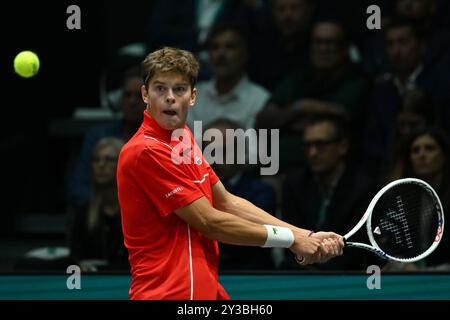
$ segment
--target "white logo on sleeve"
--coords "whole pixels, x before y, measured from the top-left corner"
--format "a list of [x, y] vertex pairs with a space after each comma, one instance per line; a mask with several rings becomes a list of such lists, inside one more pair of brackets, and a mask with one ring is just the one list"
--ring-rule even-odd
[[183, 190], [183, 188], [182, 187], [178, 187], [169, 192], [165, 194], [165, 197], [168, 198], [177, 193]]

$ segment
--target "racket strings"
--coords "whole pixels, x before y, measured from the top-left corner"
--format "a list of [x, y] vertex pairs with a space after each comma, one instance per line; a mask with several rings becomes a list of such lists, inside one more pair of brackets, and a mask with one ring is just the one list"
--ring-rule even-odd
[[372, 213], [372, 231], [374, 239], [380, 248], [386, 253], [391, 256], [401, 258], [413, 258], [425, 252], [434, 242], [438, 225], [438, 219], [437, 208], [434, 197], [429, 191], [418, 185], [412, 184], [399, 184], [386, 191], [376, 204]]

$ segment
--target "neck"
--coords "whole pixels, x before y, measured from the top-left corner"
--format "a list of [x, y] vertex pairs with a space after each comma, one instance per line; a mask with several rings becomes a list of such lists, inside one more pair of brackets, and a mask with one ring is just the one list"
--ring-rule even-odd
[[223, 95], [228, 93], [231, 92], [241, 79], [243, 75], [239, 73], [239, 75], [227, 77], [225, 78], [217, 78], [215, 84], [216, 89], [219, 95]]
[[319, 69], [315, 69], [313, 74], [315, 79], [324, 79], [322, 78], [329, 79], [333, 79], [337, 78], [340, 74], [345, 69], [346, 65], [347, 64], [343, 64], [343, 65], [336, 66], [336, 67], [324, 70]]
[[409, 78], [419, 66], [420, 65], [416, 65], [416, 66], [410, 69], [406, 70], [398, 71], [396, 74], [396, 75], [398, 79], [401, 83], [402, 84], [406, 84]]
[[344, 168], [344, 164], [340, 163], [335, 167], [328, 171], [318, 175], [317, 177], [319, 181], [319, 182], [326, 194], [329, 194], [333, 185], [334, 181], [340, 176]]
[[407, 80], [410, 76], [412, 73], [412, 71], [408, 72], [401, 72], [397, 73], [397, 77], [401, 84], [404, 85], [407, 81]]
[[114, 185], [114, 187], [109, 187], [109, 186], [99, 191], [101, 198], [101, 207], [104, 212], [109, 216], [112, 216], [119, 212], [120, 210], [117, 193], [117, 189]]

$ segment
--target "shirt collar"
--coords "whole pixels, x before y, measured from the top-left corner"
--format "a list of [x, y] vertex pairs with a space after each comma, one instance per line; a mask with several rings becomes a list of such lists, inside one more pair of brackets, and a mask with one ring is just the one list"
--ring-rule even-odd
[[144, 117], [142, 127], [144, 130], [146, 135], [147, 134], [153, 136], [153, 137], [161, 139], [165, 141], [171, 141], [172, 130], [165, 129], [160, 126], [149, 113], [145, 110], [144, 113]]
[[239, 81], [232, 90], [228, 93], [221, 96], [218, 95], [217, 90], [215, 84], [217, 80], [215, 79], [211, 80], [208, 84], [206, 88], [206, 93], [215, 98], [226, 100], [243, 98], [242, 95], [244, 91], [245, 93], [244, 87], [248, 84], [249, 80], [247, 75], [245, 74], [244, 74]]
[[397, 78], [399, 77], [394, 77], [394, 83], [402, 96], [404, 94], [406, 90], [415, 88], [416, 86], [416, 80], [418, 76], [419, 76], [423, 69], [423, 64], [419, 64], [414, 71], [410, 74], [405, 83], [401, 83], [401, 81]]

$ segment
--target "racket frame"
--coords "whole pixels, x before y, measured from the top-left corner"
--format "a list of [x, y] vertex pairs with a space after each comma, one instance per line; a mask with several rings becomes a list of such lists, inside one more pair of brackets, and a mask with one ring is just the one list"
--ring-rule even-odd
[[[406, 178], [400, 179], [391, 182], [384, 187], [374, 196], [362, 218], [344, 237], [344, 242], [346, 247], [354, 247], [364, 249], [372, 252], [384, 259], [407, 263], [415, 262], [424, 258], [433, 252], [439, 244], [444, 231], [444, 215], [441, 202], [438, 196], [434, 190], [429, 184], [422, 180], [414, 178]], [[411, 183], [420, 185], [430, 192], [431, 192], [435, 199], [435, 203], [438, 214], [438, 227], [435, 239], [431, 246], [424, 252], [416, 257], [408, 258], [400, 258], [391, 256], [387, 254], [379, 247], [374, 238], [372, 230], [371, 219], [370, 219], [374, 208], [378, 201], [384, 194], [388, 190], [394, 186], [406, 183]], [[347, 240], [361, 228], [363, 224], [366, 224], [367, 232], [371, 245], [357, 242], [348, 242]]]

